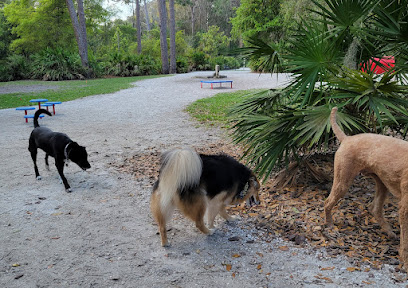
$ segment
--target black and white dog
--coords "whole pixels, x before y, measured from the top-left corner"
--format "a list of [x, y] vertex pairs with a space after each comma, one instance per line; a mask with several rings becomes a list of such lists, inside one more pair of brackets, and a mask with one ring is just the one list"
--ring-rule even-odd
[[69, 160], [77, 164], [81, 169], [85, 170], [91, 167], [87, 159], [88, 156], [85, 148], [70, 139], [66, 134], [52, 131], [45, 127], [40, 127], [37, 120], [42, 113], [52, 116], [52, 114], [46, 110], [40, 109], [35, 112], [34, 119], [34, 128], [30, 136], [28, 150], [30, 151], [32, 159], [34, 163], [34, 167], [37, 180], [41, 180], [41, 179], [36, 162], [38, 148], [42, 149], [46, 154], [45, 157], [45, 162], [47, 169], [49, 169], [48, 156], [55, 158], [55, 164], [59, 174], [67, 192], [71, 192], [72, 191], [63, 173], [64, 163]]

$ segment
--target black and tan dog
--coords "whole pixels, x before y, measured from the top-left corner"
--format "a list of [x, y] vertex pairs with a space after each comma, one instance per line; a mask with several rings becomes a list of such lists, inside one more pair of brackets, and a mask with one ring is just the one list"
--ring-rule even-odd
[[[212, 234], [214, 230], [214, 219], [219, 213], [225, 220], [235, 220], [225, 212], [226, 206], [241, 203], [245, 201], [250, 204], [259, 202], [258, 194], [260, 185], [254, 173], [248, 168], [227, 155], [204, 155], [187, 148], [172, 150], [163, 154], [161, 167], [158, 180], [154, 185], [151, 200], [151, 210], [159, 228], [162, 246], [168, 246], [166, 224], [176, 207], [186, 216], [195, 222], [197, 228], [205, 234]], [[209, 229], [204, 225], [204, 216], [207, 211]]]
[[29, 146], [28, 150], [30, 151], [34, 166], [36, 177], [39, 181], [41, 179], [36, 162], [38, 148], [42, 149], [46, 154], [45, 157], [45, 162], [47, 169], [49, 169], [48, 156], [55, 158], [55, 164], [59, 174], [67, 192], [71, 192], [72, 191], [63, 173], [64, 163], [70, 160], [78, 165], [81, 169], [85, 170], [91, 167], [87, 159], [88, 156], [85, 148], [70, 139], [66, 134], [52, 131], [45, 127], [40, 127], [38, 123], [38, 119], [41, 114], [46, 114], [52, 117], [51, 113], [44, 109], [40, 109], [35, 112], [34, 119], [34, 128], [29, 139]]

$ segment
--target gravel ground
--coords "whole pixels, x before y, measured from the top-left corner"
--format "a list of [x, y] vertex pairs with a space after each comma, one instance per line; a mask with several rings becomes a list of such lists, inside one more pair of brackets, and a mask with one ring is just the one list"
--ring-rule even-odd
[[[47, 172], [43, 162], [44, 153], [39, 151], [38, 164], [44, 180], [36, 181], [32, 163], [27, 147], [32, 123], [25, 124], [21, 111], [10, 109], [0, 110], [0, 274], [0, 287], [233, 287], [405, 287], [407, 283], [396, 282], [401, 276], [391, 272], [391, 268], [386, 266], [381, 270], [362, 269], [352, 272], [346, 269], [351, 266], [344, 257], [330, 258], [324, 251], [307, 247], [299, 248], [278, 238], [268, 243], [260, 240], [258, 231], [244, 220], [230, 224], [218, 219], [218, 230], [213, 236], [206, 236], [198, 232], [193, 223], [178, 214], [174, 216], [169, 237], [172, 247], [162, 249], [149, 208], [151, 185], [148, 180], [136, 181], [132, 176], [118, 171], [115, 167], [131, 155], [148, 152], [153, 147], [161, 151], [177, 146], [205, 146], [224, 138], [223, 131], [199, 127], [183, 110], [190, 102], [222, 92], [230, 92], [231, 88], [212, 89], [208, 87], [200, 88], [199, 79], [212, 74], [208, 72], [196, 72], [136, 82], [135, 87], [110, 94], [93, 96], [61, 104], [56, 107], [57, 115], [40, 119], [40, 125], [66, 133], [74, 140], [87, 148], [92, 169], [84, 173], [74, 163], [65, 169], [65, 174], [73, 189], [73, 193], [65, 193], [54, 166]], [[283, 74], [279, 78], [242, 71], [221, 71], [234, 82], [232, 91], [253, 88], [269, 88], [281, 85], [287, 80]]]

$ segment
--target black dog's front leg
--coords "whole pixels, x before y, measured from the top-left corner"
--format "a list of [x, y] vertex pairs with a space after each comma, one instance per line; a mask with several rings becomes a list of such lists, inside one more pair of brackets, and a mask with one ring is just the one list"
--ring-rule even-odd
[[68, 182], [63, 173], [64, 166], [64, 162], [56, 159], [55, 164], [62, 181], [65, 187], [66, 192], [72, 192], [72, 191], [68, 183]]

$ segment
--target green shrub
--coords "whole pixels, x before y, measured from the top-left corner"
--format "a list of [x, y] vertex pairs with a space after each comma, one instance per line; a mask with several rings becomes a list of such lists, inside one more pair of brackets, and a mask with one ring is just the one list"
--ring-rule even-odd
[[81, 60], [78, 54], [69, 52], [60, 48], [50, 49], [52, 48], [47, 48], [39, 53], [32, 56], [32, 78], [36, 79], [56, 81], [59, 80], [64, 80], [83, 79], [86, 74], [81, 64]]
[[24, 56], [16, 54], [15, 54], [8, 56], [4, 62], [4, 66], [1, 69], [1, 75], [2, 81], [11, 81], [27, 79], [29, 77], [30, 71], [30, 64], [27, 58]]
[[11, 75], [10, 70], [6, 63], [6, 61], [0, 61], [0, 82], [4, 82], [11, 81]]
[[242, 58], [239, 58], [228, 56], [226, 58], [225, 56], [226, 63], [223, 65], [227, 65], [223, 68], [226, 69], [237, 69], [243, 66], [243, 62]]
[[205, 68], [207, 64], [208, 66], [207, 59], [205, 53], [201, 52], [194, 52], [191, 56], [191, 68], [193, 69], [200, 70], [204, 70], [204, 66]]
[[136, 54], [132, 55], [128, 54], [127, 55], [123, 55], [119, 53], [110, 53], [108, 61], [104, 65], [106, 74], [114, 76], [132, 76], [151, 75], [155, 75], [160, 74], [161, 67], [158, 61], [154, 58], [150, 56], [146, 55], [140, 55]]
[[188, 60], [187, 58], [182, 56], [178, 56], [176, 60], [177, 69], [177, 73], [185, 73], [189, 72], [189, 67]]
[[209, 62], [212, 69], [215, 69], [215, 65], [220, 65], [220, 69], [225, 70], [232, 69], [236, 69], [242, 66], [242, 63], [236, 58], [229, 56], [220, 56], [209, 59]]

